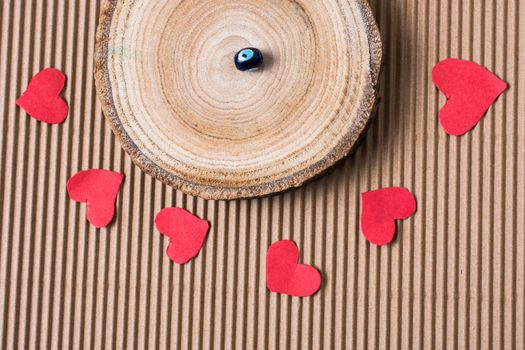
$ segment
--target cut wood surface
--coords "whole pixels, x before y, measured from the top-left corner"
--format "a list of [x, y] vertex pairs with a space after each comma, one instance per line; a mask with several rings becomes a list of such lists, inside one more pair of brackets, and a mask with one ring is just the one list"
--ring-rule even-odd
[[[228, 199], [259, 196], [298, 186], [326, 169], [348, 154], [364, 130], [376, 103], [376, 88], [382, 54], [379, 32], [367, 3], [363, 0], [327, 1], [240, 0], [233, 2], [220, 0], [154, 1], [111, 0], [107, 2], [98, 28], [95, 73], [98, 93], [105, 113], [122, 145], [141, 169], [168, 184], [190, 194], [212, 199]], [[237, 51], [246, 47], [257, 47], [264, 55], [264, 66], [256, 71], [242, 72], [236, 69], [233, 59]]]

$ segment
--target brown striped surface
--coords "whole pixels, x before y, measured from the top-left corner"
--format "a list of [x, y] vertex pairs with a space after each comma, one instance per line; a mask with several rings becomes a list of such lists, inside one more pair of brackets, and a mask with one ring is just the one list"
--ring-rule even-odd
[[[243, 349], [458, 348], [525, 348], [525, 4], [520, 0], [376, 0], [371, 2], [385, 42], [385, 65], [380, 85], [382, 99], [378, 115], [358, 151], [333, 171], [302, 188], [268, 198], [239, 201], [206, 201], [177, 192], [141, 172], [121, 149], [101, 113], [92, 81], [95, 29], [102, 4], [100, 0], [7, 0], [0, 3], [0, 108], [2, 115], [0, 126], [0, 348], [208, 348]], [[437, 61], [447, 57], [459, 57], [480, 62], [506, 80], [510, 86], [477, 127], [463, 138], [449, 137], [438, 126], [437, 113], [444, 100], [431, 83], [430, 70]], [[398, 226], [398, 238], [390, 246], [379, 248], [369, 245], [359, 232], [360, 191], [390, 185], [408, 186], [418, 198], [418, 213]], [[321, 269], [324, 279], [322, 290], [314, 297], [302, 299], [267, 293], [265, 286], [265, 253], [270, 243], [280, 238], [293, 239], [301, 250], [301, 260]], [[85, 206], [68, 200], [65, 189], [67, 178], [78, 170], [95, 167], [123, 171], [127, 176], [117, 202], [117, 217], [108, 229], [96, 230], [85, 221]], [[180, 205], [211, 221], [212, 230], [198, 258], [184, 266], [174, 265], [163, 253], [168, 242], [153, 228], [153, 216], [162, 207]], [[52, 126], [36, 122], [15, 106], [15, 101], [33, 74], [48, 65], [61, 69], [69, 76], [65, 96], [72, 110], [65, 124]]]

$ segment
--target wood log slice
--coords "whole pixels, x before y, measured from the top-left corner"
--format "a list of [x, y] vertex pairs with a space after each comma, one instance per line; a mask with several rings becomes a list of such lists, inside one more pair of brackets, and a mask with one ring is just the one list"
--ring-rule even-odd
[[[366, 0], [107, 0], [98, 27], [95, 69], [97, 91], [107, 118], [125, 150], [143, 171], [186, 193], [210, 199], [230, 199], [260, 196], [299, 186], [346, 156], [363, 132], [376, 103], [376, 90], [382, 55], [380, 35]], [[264, 54], [264, 66], [255, 71], [239, 71], [234, 64], [234, 54], [246, 47], [256, 47]]]

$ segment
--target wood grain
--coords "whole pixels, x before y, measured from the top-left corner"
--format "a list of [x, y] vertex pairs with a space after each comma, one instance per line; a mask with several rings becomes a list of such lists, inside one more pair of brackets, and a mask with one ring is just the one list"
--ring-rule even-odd
[[[364, 130], [376, 103], [376, 88], [382, 54], [379, 33], [367, 2], [360, 0], [328, 1], [243, 0], [232, 2], [218, 0], [166, 1], [144, 1], [114, 0], [108, 2], [101, 19], [97, 39], [95, 78], [103, 109], [122, 145], [141, 169], [168, 184], [190, 194], [210, 199], [226, 199], [259, 196], [298, 186], [326, 169], [348, 154]], [[233, 62], [234, 54], [244, 47], [258, 47], [266, 58], [262, 69], [252, 72], [238, 72]]]

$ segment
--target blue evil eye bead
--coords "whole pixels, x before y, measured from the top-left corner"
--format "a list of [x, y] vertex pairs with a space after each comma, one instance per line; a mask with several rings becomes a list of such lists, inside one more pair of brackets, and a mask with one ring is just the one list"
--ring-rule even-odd
[[255, 48], [245, 48], [240, 51], [236, 54], [234, 59], [237, 70], [243, 71], [252, 70], [258, 68], [262, 65], [263, 61], [263, 56], [260, 50]]

